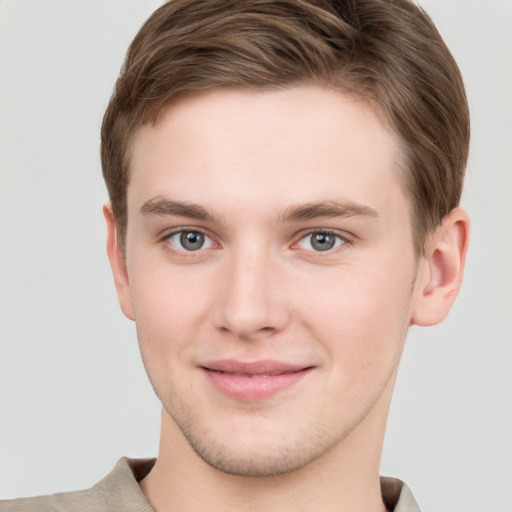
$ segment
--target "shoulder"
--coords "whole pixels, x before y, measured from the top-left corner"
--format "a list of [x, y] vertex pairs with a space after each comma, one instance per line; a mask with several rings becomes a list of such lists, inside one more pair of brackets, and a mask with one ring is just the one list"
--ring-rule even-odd
[[64, 493], [60, 493], [51, 495], [0, 501], [0, 512], [65, 512], [75, 512], [88, 510], [101, 511], [106, 510], [100, 496], [96, 495], [90, 491], [80, 491]]
[[116, 465], [113, 471], [102, 480], [89, 489], [71, 492], [59, 493], [51, 495], [9, 500], [0, 500], [0, 512], [108, 512], [122, 510], [129, 512], [152, 512], [137, 482], [148, 473], [154, 464], [154, 459], [133, 460], [122, 457]]
[[100, 494], [94, 492], [94, 488], [87, 490], [63, 493], [59, 493], [51, 495], [0, 501], [0, 512], [65, 512], [92, 511], [101, 511], [106, 510], [105, 506], [105, 502]]

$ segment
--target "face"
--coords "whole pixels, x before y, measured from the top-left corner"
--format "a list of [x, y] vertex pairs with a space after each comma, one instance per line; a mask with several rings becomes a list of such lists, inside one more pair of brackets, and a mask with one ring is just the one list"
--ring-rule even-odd
[[270, 475], [292, 471], [343, 447], [348, 438], [369, 425], [384, 430], [385, 416], [374, 411], [386, 409], [416, 296], [417, 261], [414, 254], [410, 221], [410, 204], [401, 185], [398, 173], [400, 155], [398, 140], [367, 104], [337, 92], [311, 86], [261, 93], [234, 91], [212, 92], [181, 100], [166, 111], [155, 126], [142, 127], [135, 138], [129, 187], [126, 258], [127, 284], [119, 293], [125, 315], [135, 320], [143, 359], [153, 386], [162, 402], [168, 423], [176, 426], [202, 459], [222, 471], [243, 475]]

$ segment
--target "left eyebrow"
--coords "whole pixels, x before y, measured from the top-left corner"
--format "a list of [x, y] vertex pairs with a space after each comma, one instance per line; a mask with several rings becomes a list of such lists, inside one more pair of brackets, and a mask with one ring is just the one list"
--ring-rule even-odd
[[379, 217], [377, 211], [370, 207], [349, 201], [319, 201], [321, 202], [308, 203], [292, 206], [286, 209], [280, 217], [280, 222], [301, 221], [315, 219], [321, 217], [343, 217], [362, 216]]

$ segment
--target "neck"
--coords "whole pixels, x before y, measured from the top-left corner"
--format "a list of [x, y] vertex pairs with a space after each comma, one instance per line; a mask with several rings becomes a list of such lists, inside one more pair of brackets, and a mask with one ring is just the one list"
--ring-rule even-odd
[[385, 512], [380, 489], [379, 466], [386, 420], [394, 382], [390, 382], [388, 387], [369, 414], [345, 439], [322, 456], [296, 471], [273, 477], [246, 477], [227, 474], [214, 468], [205, 462], [193, 451], [177, 426], [164, 409], [162, 413], [162, 426], [159, 456], [151, 473], [140, 483], [141, 488], [156, 512], [178, 511], [183, 512], [221, 512], [264, 510], [271, 512], [303, 511], [346, 512], [363, 509], [368, 512]]

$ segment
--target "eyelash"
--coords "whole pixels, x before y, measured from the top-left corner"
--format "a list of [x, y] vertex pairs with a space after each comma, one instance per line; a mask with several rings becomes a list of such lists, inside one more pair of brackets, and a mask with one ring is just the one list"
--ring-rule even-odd
[[172, 237], [186, 233], [193, 233], [200, 234], [212, 242], [212, 245], [219, 246], [219, 245], [208, 233], [201, 229], [197, 228], [192, 228], [182, 227], [171, 232], [162, 237], [160, 240], [164, 245], [165, 249], [172, 252], [174, 254], [184, 258], [191, 257], [197, 257], [200, 253], [204, 252], [203, 246], [196, 250], [187, 250], [184, 248], [181, 249], [171, 242]]
[[[342, 247], [350, 243], [348, 238], [338, 232], [332, 230], [326, 229], [315, 229], [309, 231], [301, 236], [300, 238], [292, 247], [298, 246], [302, 242], [308, 238], [314, 235], [326, 235], [335, 238], [335, 246], [331, 248], [324, 250], [313, 250], [307, 249], [308, 252], [312, 252], [316, 255], [327, 255], [331, 254]], [[309, 245], [312, 245], [311, 241]]]
[[[166, 249], [183, 258], [192, 257], [196, 257], [210, 247], [204, 248], [202, 247], [196, 250], [192, 250], [180, 249], [170, 241], [172, 237], [186, 233], [195, 233], [200, 234], [209, 239], [214, 246], [221, 247], [208, 233], [201, 229], [197, 228], [190, 228], [182, 227], [171, 232], [162, 237], [159, 241], [163, 243]], [[320, 256], [332, 254], [335, 251], [351, 243], [347, 236], [335, 231], [328, 229], [314, 229], [308, 231], [300, 236], [298, 240], [292, 244], [291, 249], [297, 248], [300, 243], [313, 235], [318, 234], [336, 237], [335, 246], [325, 251], [306, 249], [306, 251]]]

